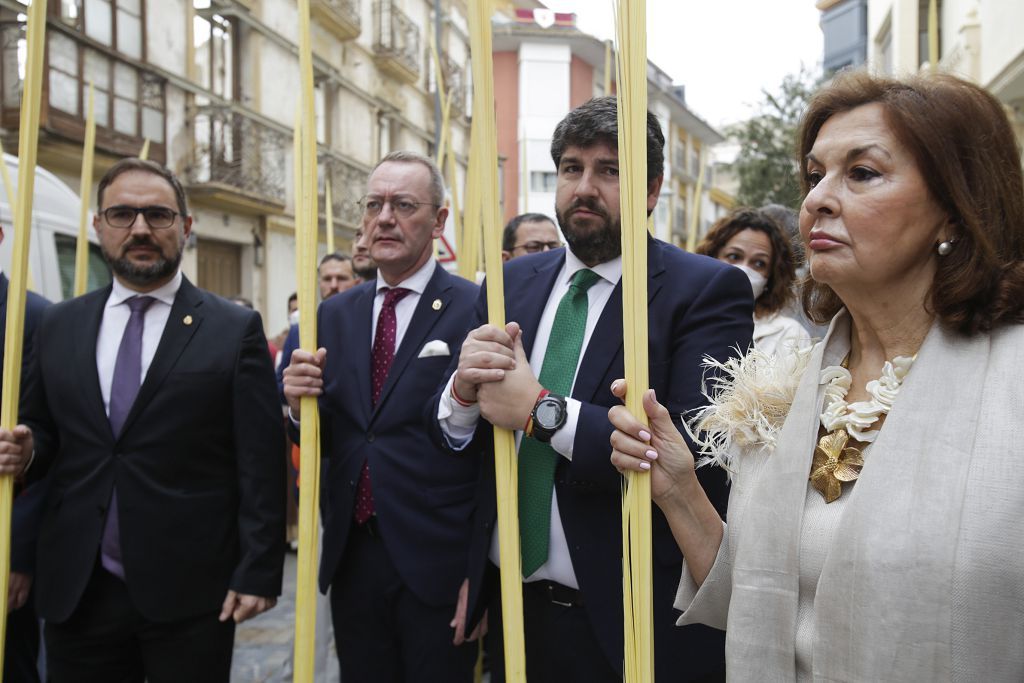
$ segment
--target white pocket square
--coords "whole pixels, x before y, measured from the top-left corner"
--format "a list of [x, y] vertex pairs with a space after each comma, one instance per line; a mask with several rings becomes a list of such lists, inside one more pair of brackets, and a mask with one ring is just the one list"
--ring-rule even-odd
[[444, 341], [439, 339], [435, 339], [425, 344], [419, 353], [417, 358], [423, 358], [441, 356], [451, 356], [448, 344]]

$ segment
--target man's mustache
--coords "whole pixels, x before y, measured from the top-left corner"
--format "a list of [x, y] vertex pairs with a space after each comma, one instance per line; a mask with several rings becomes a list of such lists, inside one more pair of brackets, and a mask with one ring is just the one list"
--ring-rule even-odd
[[122, 245], [122, 249], [126, 250], [133, 247], [140, 247], [138, 246], [157, 248], [157, 246], [150, 237], [134, 237]]
[[576, 199], [569, 208], [568, 214], [571, 214], [580, 209], [585, 209], [590, 212], [594, 213], [605, 218], [609, 218], [607, 212], [600, 206], [596, 200], [588, 199]]

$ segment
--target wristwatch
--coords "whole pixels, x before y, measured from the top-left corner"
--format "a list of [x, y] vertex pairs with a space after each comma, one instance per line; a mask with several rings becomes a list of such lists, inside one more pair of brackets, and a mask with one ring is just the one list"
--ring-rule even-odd
[[537, 401], [531, 414], [532, 422], [531, 437], [543, 443], [548, 443], [556, 431], [565, 425], [567, 417], [566, 399], [562, 396], [550, 393], [544, 393]]

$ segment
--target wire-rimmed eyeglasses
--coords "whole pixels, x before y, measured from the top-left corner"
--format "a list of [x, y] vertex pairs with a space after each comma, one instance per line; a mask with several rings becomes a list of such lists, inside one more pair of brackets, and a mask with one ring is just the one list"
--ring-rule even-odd
[[428, 205], [440, 209], [440, 205], [430, 202], [421, 202], [405, 197], [394, 197], [387, 200], [377, 196], [367, 196], [359, 200], [358, 204], [365, 218], [376, 218], [381, 212], [385, 204], [390, 205], [392, 213], [402, 218], [407, 218], [412, 215], [423, 205]]

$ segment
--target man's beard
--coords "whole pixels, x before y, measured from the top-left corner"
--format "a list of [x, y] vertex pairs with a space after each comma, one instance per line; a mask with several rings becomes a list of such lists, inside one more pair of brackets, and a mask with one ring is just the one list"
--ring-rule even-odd
[[353, 260], [353, 273], [364, 281], [367, 281], [375, 279], [377, 274], [377, 268], [375, 263], [372, 259], [368, 261], [368, 265], [364, 268], [358, 268]]
[[[560, 227], [572, 252], [584, 263], [591, 266], [609, 261], [621, 255], [621, 224], [619, 218], [612, 219], [604, 209], [594, 200], [577, 199], [564, 211], [556, 211], [556, 216]], [[580, 208], [584, 208], [602, 217], [603, 224], [587, 231], [578, 231], [571, 223], [572, 218], [571, 213]]]
[[116, 258], [103, 247], [102, 253], [114, 273], [128, 283], [138, 286], [146, 286], [170, 278], [178, 269], [182, 260], [183, 242], [179, 245], [179, 249], [168, 259], [160, 246], [148, 239], [133, 239], [122, 246], [122, 250], [126, 252], [131, 246], [152, 246], [160, 251], [160, 258], [154, 262], [142, 265], [131, 262], [127, 257]]

